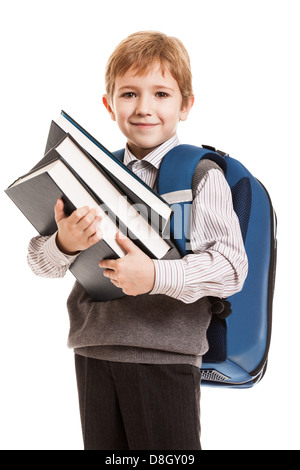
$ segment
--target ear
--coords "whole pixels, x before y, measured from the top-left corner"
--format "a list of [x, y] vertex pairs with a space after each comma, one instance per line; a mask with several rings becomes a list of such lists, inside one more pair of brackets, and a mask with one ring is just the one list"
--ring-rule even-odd
[[180, 114], [180, 121], [185, 121], [188, 117], [190, 111], [194, 104], [195, 99], [192, 95], [182, 107]]
[[103, 95], [102, 101], [105, 107], [109, 113], [113, 121], [116, 121], [116, 117], [114, 112], [110, 104], [109, 103], [107, 95]]

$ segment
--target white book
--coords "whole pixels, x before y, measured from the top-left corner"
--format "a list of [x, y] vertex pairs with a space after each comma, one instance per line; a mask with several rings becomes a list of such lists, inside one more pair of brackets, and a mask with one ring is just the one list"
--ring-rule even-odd
[[161, 217], [161, 232], [163, 233], [168, 225], [172, 216], [172, 210], [169, 205], [165, 201], [143, 182], [138, 178], [118, 161], [114, 157], [110, 152], [106, 149], [82, 127], [77, 123], [66, 113], [63, 110], [61, 114], [55, 122], [65, 133], [69, 133], [76, 141], [81, 146], [94, 158], [110, 173], [127, 187], [131, 189], [135, 193], [137, 197], [147, 205]]

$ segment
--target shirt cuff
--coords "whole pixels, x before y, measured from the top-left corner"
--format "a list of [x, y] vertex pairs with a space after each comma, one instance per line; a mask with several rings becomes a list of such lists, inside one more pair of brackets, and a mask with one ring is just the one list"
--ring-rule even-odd
[[185, 282], [185, 272], [184, 265], [182, 260], [153, 260], [155, 267], [155, 274], [156, 272], [154, 288], [150, 293], [151, 295], [158, 294], [163, 294], [175, 298], [179, 298], [184, 288]]
[[53, 265], [59, 267], [69, 267], [75, 260], [79, 254], [73, 255], [68, 255], [61, 252], [57, 246], [56, 241], [57, 231], [44, 243], [43, 248], [44, 254], [49, 262]]

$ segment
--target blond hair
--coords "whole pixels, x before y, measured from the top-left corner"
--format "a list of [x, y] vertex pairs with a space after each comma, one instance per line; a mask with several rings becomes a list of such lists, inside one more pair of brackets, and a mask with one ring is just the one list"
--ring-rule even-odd
[[131, 68], [137, 75], [142, 76], [152, 67], [155, 62], [159, 61], [163, 75], [168, 69], [177, 82], [183, 99], [183, 105], [187, 103], [188, 99], [193, 96], [191, 67], [189, 55], [182, 42], [178, 39], [174, 37], [170, 37], [162, 33], [154, 31], [142, 31], [133, 34], [122, 41], [116, 48], [110, 57], [106, 67], [105, 80], [107, 97], [109, 102], [112, 102], [115, 82], [117, 76], [123, 76]]

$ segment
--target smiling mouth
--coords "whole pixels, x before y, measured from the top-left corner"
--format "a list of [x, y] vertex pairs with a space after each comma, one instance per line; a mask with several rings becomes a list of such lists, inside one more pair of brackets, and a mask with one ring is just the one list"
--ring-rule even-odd
[[131, 123], [131, 125], [132, 125], [139, 128], [144, 129], [150, 129], [157, 126], [159, 124], [153, 123], [133, 123], [135, 122]]

